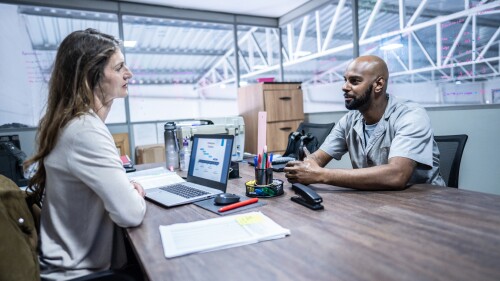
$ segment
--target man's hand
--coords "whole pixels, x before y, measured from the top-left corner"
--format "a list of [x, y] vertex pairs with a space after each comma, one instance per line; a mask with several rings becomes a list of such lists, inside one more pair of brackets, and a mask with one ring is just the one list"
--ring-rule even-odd
[[304, 146], [304, 152], [306, 156], [304, 161], [292, 161], [288, 162], [284, 170], [286, 177], [290, 183], [294, 183], [298, 182], [304, 184], [318, 183], [322, 168], [313, 160], [309, 157], [310, 153]]
[[307, 147], [304, 146], [303, 148], [304, 154], [305, 155], [304, 160], [310, 156], [311, 154], [307, 148]]

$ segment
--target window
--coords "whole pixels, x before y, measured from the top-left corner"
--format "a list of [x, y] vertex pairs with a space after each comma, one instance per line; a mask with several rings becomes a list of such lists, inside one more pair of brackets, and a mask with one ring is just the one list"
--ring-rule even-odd
[[236, 88], [219, 82], [235, 74], [234, 61], [231, 60], [230, 53], [234, 46], [232, 25], [162, 18], [144, 17], [123, 14], [124, 38], [128, 45], [125, 50], [126, 60], [134, 75], [129, 87], [131, 121], [136, 122], [235, 115], [237, 115]]
[[280, 81], [280, 53], [279, 30], [275, 28], [270, 28], [253, 26], [237, 25], [238, 37], [240, 81], [240, 86], [244, 86], [248, 84], [263, 82], [269, 82]]
[[[0, 4], [0, 17], [3, 28], [0, 38], [5, 43], [0, 45], [0, 76], [3, 81], [0, 90], [1, 101], [0, 106], [0, 119], [2, 124], [19, 123], [32, 127], [37, 125], [41, 117], [44, 113], [50, 76], [57, 49], [61, 41], [70, 33], [74, 31], [89, 28], [93, 28], [118, 37], [118, 27], [116, 14], [79, 10], [74, 10], [33, 6]], [[112, 123], [125, 122], [125, 113], [123, 101], [114, 103], [112, 111], [108, 117], [107, 122]]]

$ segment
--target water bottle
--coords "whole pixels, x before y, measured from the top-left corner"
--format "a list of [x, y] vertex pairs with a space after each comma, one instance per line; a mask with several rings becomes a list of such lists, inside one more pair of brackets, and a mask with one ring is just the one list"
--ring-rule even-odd
[[179, 147], [176, 134], [176, 126], [174, 122], [167, 122], [164, 126], [164, 134], [165, 148], [166, 164], [166, 168], [171, 171], [179, 168]]
[[186, 171], [189, 169], [190, 155], [189, 143], [187, 138], [186, 137], [183, 141], [183, 148], [181, 149], [179, 154], [180, 158], [180, 170], [182, 171]]

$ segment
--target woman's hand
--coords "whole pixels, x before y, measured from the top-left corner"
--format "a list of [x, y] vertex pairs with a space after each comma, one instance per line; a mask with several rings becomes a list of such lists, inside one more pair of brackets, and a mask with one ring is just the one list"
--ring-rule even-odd
[[144, 198], [145, 196], [145, 192], [142, 186], [137, 182], [133, 180], [130, 181], [130, 182], [134, 188], [138, 192], [140, 196]]

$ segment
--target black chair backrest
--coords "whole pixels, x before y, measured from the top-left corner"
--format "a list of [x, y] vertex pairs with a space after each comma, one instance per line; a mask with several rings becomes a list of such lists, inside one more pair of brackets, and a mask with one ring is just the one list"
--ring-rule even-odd
[[458, 188], [459, 173], [461, 160], [463, 151], [468, 138], [468, 136], [464, 134], [459, 135], [455, 135], [435, 136], [434, 138], [437, 143], [440, 153], [440, 172], [443, 178], [449, 187], [453, 187]]
[[302, 122], [299, 126], [297, 130], [299, 132], [303, 131], [304, 129], [305, 133], [310, 133], [315, 136], [318, 140], [320, 145], [324, 142], [326, 138], [330, 133], [335, 124], [335, 123], [320, 124], [314, 123], [310, 123]]

